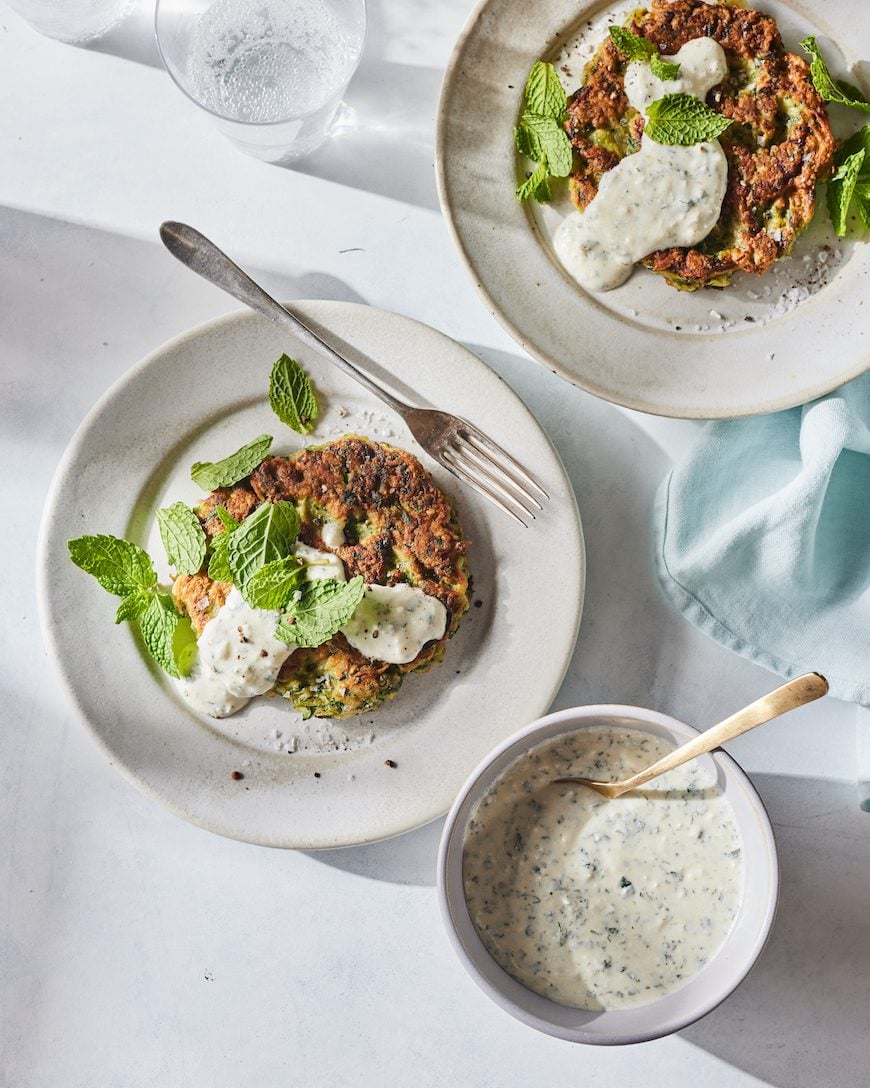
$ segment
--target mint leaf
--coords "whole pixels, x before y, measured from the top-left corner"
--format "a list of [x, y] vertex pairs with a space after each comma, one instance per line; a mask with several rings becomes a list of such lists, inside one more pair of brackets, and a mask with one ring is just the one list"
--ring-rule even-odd
[[208, 576], [214, 581], [227, 583], [232, 581], [232, 575], [228, 562], [227, 554], [231, 532], [241, 524], [234, 519], [222, 505], [215, 505], [215, 512], [223, 526], [223, 531], [213, 536], [210, 540], [211, 555], [208, 568]]
[[538, 164], [545, 156], [544, 149], [534, 128], [520, 123], [514, 130], [515, 145], [519, 153]]
[[181, 670], [176, 660], [174, 649], [175, 633], [181, 619], [169, 594], [159, 592], [153, 595], [147, 609], [140, 618], [140, 629], [147, 648], [157, 664], [172, 677], [182, 676]]
[[647, 111], [647, 122], [644, 128], [644, 135], [661, 144], [687, 146], [714, 139], [730, 127], [731, 121], [713, 110], [695, 96], [677, 93], [666, 95], [651, 104]]
[[191, 469], [191, 479], [207, 492], [232, 485], [250, 474], [265, 457], [272, 445], [272, 436], [262, 435], [219, 462], [195, 462]]
[[307, 565], [301, 558], [292, 555], [265, 564], [250, 577], [245, 586], [243, 595], [247, 603], [254, 608], [277, 610], [284, 608], [293, 592], [298, 589], [307, 578]]
[[307, 434], [312, 430], [319, 411], [318, 405], [311, 381], [298, 362], [283, 354], [273, 365], [270, 377], [269, 395], [271, 408], [281, 421], [298, 433]]
[[636, 35], [624, 27], [610, 26], [609, 31], [611, 39], [618, 50], [631, 62], [649, 61], [651, 70], [654, 76], [661, 80], [674, 80], [678, 78], [680, 73], [680, 65], [665, 61], [658, 51], [654, 43], [647, 39]]
[[838, 237], [843, 237], [846, 232], [848, 210], [857, 186], [859, 174], [866, 156], [865, 148], [862, 148], [844, 159], [827, 185], [826, 201], [834, 230]]
[[647, 39], [636, 35], [624, 27], [610, 26], [609, 31], [610, 38], [618, 50], [630, 61], [648, 61], [658, 54], [656, 46]]
[[78, 566], [95, 576], [103, 587], [124, 598], [117, 609], [115, 623], [138, 618], [143, 639], [154, 660], [171, 676], [178, 677], [192, 660], [197, 642], [189, 621], [180, 616], [170, 595], [158, 589], [156, 574], [148, 554], [133, 543], [111, 536], [86, 536], [67, 542], [71, 557]]
[[542, 161], [537, 166], [535, 170], [528, 179], [519, 185], [516, 191], [516, 199], [521, 202], [533, 198], [540, 203], [550, 202], [551, 192], [548, 181], [548, 173], [546, 161]]
[[347, 623], [356, 609], [364, 593], [364, 580], [360, 575], [347, 582], [325, 579], [304, 582], [298, 591], [298, 598], [289, 603], [285, 614], [275, 632], [277, 638], [301, 647], [317, 647], [332, 638], [343, 624]]
[[117, 610], [115, 620], [116, 624], [138, 618], [148, 607], [153, 597], [153, 592], [140, 588], [132, 592], [123, 598]]
[[680, 73], [680, 65], [665, 61], [658, 51], [654, 43], [647, 39], [636, 35], [624, 27], [610, 26], [609, 31], [611, 39], [618, 50], [631, 62], [649, 61], [651, 70], [654, 76], [661, 80], [674, 80], [678, 78]]
[[83, 570], [94, 576], [103, 588], [116, 595], [125, 597], [140, 588], [146, 589], [156, 584], [157, 578], [151, 559], [141, 548], [131, 542], [109, 535], [81, 536], [68, 542], [68, 548], [72, 561]]
[[801, 41], [800, 46], [811, 57], [810, 68], [811, 78], [816, 89], [824, 100], [844, 105], [865, 112], [870, 112], [870, 103], [859, 89], [844, 81], [833, 79], [817, 44], [815, 36], [811, 35]]
[[536, 168], [531, 176], [517, 187], [516, 196], [520, 202], [532, 198], [541, 203], [547, 202], [552, 198], [548, 177], [567, 177], [573, 168], [573, 153], [571, 143], [562, 125], [567, 107], [567, 98], [554, 67], [546, 62], [537, 61], [531, 69], [524, 92], [524, 110], [514, 131], [514, 139], [518, 152], [537, 163]]
[[515, 130], [518, 149], [521, 144], [527, 146], [533, 153], [527, 154], [530, 159], [537, 161], [545, 160], [550, 176], [565, 177], [570, 174], [573, 164], [573, 154], [570, 140], [561, 125], [555, 119], [526, 112], [521, 117], [519, 127]]
[[300, 519], [295, 507], [285, 500], [274, 503], [264, 502], [231, 533], [227, 547], [227, 561], [233, 583], [244, 593], [245, 585], [255, 572], [268, 563], [290, 555], [300, 528]]
[[650, 67], [653, 74], [656, 78], [664, 81], [675, 80], [679, 77], [681, 65], [665, 61], [657, 52], [650, 60]]
[[196, 633], [188, 616], [182, 615], [179, 619], [173, 635], [172, 646], [173, 657], [177, 668], [183, 677], [188, 675], [196, 659], [198, 648]]
[[856, 185], [853, 200], [857, 209], [860, 218], [865, 229], [870, 229], [870, 185], [860, 185]]
[[865, 158], [862, 170], [862, 177], [870, 181], [870, 123], [867, 123], [848, 138], [838, 150], [835, 156], [835, 164], [839, 165], [850, 156], [863, 149], [865, 153]]
[[528, 111], [552, 119], [561, 124], [567, 105], [567, 97], [553, 65], [539, 60], [532, 66], [527, 81], [524, 94], [525, 105]]
[[182, 502], [177, 502], [171, 506], [157, 511], [157, 520], [161, 537], [169, 563], [175, 567], [179, 573], [194, 574], [199, 571], [205, 558], [206, 550], [206, 536], [201, 524], [192, 510]]

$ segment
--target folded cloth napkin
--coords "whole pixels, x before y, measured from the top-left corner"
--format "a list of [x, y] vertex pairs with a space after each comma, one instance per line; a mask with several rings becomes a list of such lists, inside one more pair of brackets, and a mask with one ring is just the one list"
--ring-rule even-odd
[[687, 460], [673, 469], [662, 485], [657, 504], [657, 564], [660, 581], [669, 599], [695, 625], [723, 645], [786, 677], [813, 670], [826, 675], [834, 696], [870, 707], [870, 374], [864, 375], [825, 397], [802, 407], [759, 417], [707, 424]]

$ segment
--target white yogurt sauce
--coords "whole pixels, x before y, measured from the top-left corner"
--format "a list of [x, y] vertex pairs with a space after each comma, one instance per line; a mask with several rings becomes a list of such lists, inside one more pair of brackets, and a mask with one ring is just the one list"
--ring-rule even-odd
[[414, 660], [427, 642], [443, 637], [446, 629], [447, 613], [444, 605], [418, 588], [405, 584], [399, 584], [394, 586], [368, 585], [353, 617], [341, 630], [350, 644], [369, 658], [397, 664], [409, 663]]
[[305, 560], [308, 565], [306, 574], [308, 580], [327, 579], [346, 581], [345, 567], [342, 561], [338, 556], [308, 546], [301, 542], [297, 542], [294, 547], [294, 554]]
[[342, 546], [346, 543], [344, 533], [344, 526], [341, 521], [335, 519], [331, 519], [324, 524], [321, 531], [322, 540], [327, 547], [334, 549]]
[[280, 616], [279, 612], [252, 608], [246, 603], [238, 589], [233, 588], [219, 612], [206, 625], [197, 642], [198, 650], [197, 658], [191, 673], [177, 682], [182, 695], [193, 708], [212, 717], [226, 717], [242, 707], [253, 697], [264, 693], [274, 686], [281, 667], [294, 648], [274, 636]]
[[[636, 262], [653, 251], [676, 246], [692, 246], [707, 236], [718, 220], [727, 185], [727, 161], [718, 139], [689, 146], [666, 146], [643, 136], [639, 151], [623, 158], [617, 166], [603, 175], [596, 195], [585, 210], [570, 213], [554, 233], [554, 249], [565, 269], [588, 290], [605, 291], [621, 285], [630, 275]], [[644, 113], [651, 103], [669, 93], [686, 93], [702, 98], [728, 74], [725, 54], [718, 42], [702, 36], [687, 43], [675, 55], [664, 58], [680, 65], [679, 79], [663, 81], [654, 76], [647, 62], [632, 62], [625, 74], [625, 90], [631, 106]]]
[[530, 989], [564, 1005], [588, 1009], [616, 1009], [640, 1005], [680, 988], [716, 954], [732, 924], [742, 896], [743, 872], [740, 836], [730, 806], [707, 771], [696, 761], [668, 773], [641, 790], [610, 801], [585, 786], [553, 785], [553, 779], [569, 774], [614, 781], [642, 770], [674, 747], [669, 741], [634, 729], [594, 727], [544, 742], [512, 763], [473, 810], [466, 833], [463, 867], [464, 888], [471, 919], [488, 950], [505, 970]]
[[[216, 616], [207, 623], [197, 642], [197, 658], [190, 674], [176, 681], [183, 698], [196, 710], [216, 718], [227, 717], [243, 707], [253, 697], [269, 691], [277, 681], [280, 669], [295, 647], [275, 638], [280, 612], [251, 608], [234, 587]], [[369, 658], [394, 663], [411, 662], [429, 640], [441, 638], [446, 630], [446, 609], [441, 602], [418, 589], [404, 584], [391, 587], [376, 585], [366, 586], [364, 597], [348, 625], [341, 629], [349, 643]], [[346, 581], [345, 566], [339, 557], [297, 542], [293, 552], [307, 562], [306, 578]]]

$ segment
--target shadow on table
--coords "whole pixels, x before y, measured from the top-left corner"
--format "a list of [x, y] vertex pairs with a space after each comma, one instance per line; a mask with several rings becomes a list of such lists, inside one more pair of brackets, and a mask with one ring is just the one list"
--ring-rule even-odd
[[[26, 340], [26, 351], [43, 359], [38, 381], [17, 387], [12, 396], [0, 399], [0, 426], [9, 436], [26, 427], [29, 441], [35, 441], [34, 425], [55, 437], [61, 429], [70, 436], [80, 421], [77, 410], [52, 393], [70, 380], [67, 345], [74, 344], [82, 357], [114, 357], [115, 369], [110, 372], [104, 367], [81, 367], [74, 376], [76, 383], [92, 385], [93, 401], [102, 393], [108, 383], [160, 343], [204, 321], [242, 308], [240, 304], [181, 265], [159, 244], [156, 222], [153, 242], [0, 206], [0, 247], [6, 259], [0, 263], [0, 296], [8, 302], [0, 308], [0, 340], [7, 355], [14, 358], [19, 341]], [[339, 278], [312, 270], [291, 274], [263, 271], [250, 265], [251, 274], [278, 298], [329, 298], [360, 303], [364, 300]], [[94, 308], [94, 299], [101, 299], [100, 308]]]
[[825, 1086], [866, 1084], [868, 1063], [870, 951], [866, 913], [870, 902], [870, 818], [857, 807], [854, 784], [762, 774], [752, 776], [774, 823], [781, 865], [781, 891], [779, 909], [768, 945], [747, 979], [724, 1004], [681, 1034], [682, 1038], [777, 1088], [791, 1088], [798, 1084]]
[[[434, 120], [442, 75], [439, 70], [383, 61], [362, 64], [348, 92], [331, 138], [317, 152], [291, 165], [296, 171], [435, 211], [439, 208], [434, 169]], [[397, 154], [398, 146], [402, 160], [400, 169], [391, 169], [390, 164]]]
[[154, 0], [133, 0], [128, 14], [106, 33], [95, 41], [84, 43], [82, 47], [90, 51], [114, 55], [118, 57], [157, 68], [163, 67], [156, 42], [154, 24]]
[[[659, 589], [655, 572], [654, 501], [656, 488], [671, 466], [671, 458], [639, 424], [636, 416], [543, 373], [542, 368], [529, 358], [468, 343], [469, 349], [495, 367], [542, 423], [561, 457], [576, 494], [586, 544], [586, 587], [580, 633], [573, 658], [552, 710], [593, 703], [619, 703], [650, 707], [688, 721], [717, 721], [706, 694], [697, 705], [685, 702], [696, 694], [697, 683], [686, 683], [692, 670], [687, 645], [696, 642], [711, 644], [671, 607]], [[732, 686], [736, 658], [727, 651], [712, 649], [716, 664]], [[755, 679], [762, 671], [752, 665], [745, 673]], [[715, 688], [716, 675], [710, 675], [706, 693]], [[546, 573], [558, 584], [558, 570]], [[555, 381], [563, 395], [552, 395]], [[675, 704], [675, 692], [684, 700]], [[754, 698], [758, 687], [749, 687]]]
[[307, 852], [310, 857], [338, 869], [371, 879], [406, 885], [435, 885], [438, 847], [444, 820], [439, 819], [420, 828], [397, 837], [370, 845], [332, 850]]
[[[368, 3], [369, 43], [359, 68], [350, 85], [330, 139], [314, 153], [285, 167], [302, 173], [433, 210], [439, 209], [434, 174], [434, 122], [442, 75], [441, 70], [424, 65], [398, 63], [384, 58], [384, 49], [415, 32], [395, 24], [397, 13], [384, 10], [390, 5]], [[130, 13], [101, 38], [81, 47], [159, 68], [163, 67], [155, 41], [153, 3], [135, 0]], [[393, 167], [397, 146], [401, 148], [401, 170]]]

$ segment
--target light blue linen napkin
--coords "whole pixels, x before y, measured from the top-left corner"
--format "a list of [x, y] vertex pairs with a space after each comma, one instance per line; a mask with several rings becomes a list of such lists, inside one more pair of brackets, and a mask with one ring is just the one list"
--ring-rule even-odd
[[760, 417], [707, 424], [687, 459], [673, 469], [662, 485], [657, 504], [657, 564], [660, 581], [669, 599], [695, 625], [722, 644], [785, 677], [818, 670], [829, 680], [833, 696], [870, 707], [870, 374], [866, 374], [825, 397], [802, 407]]

